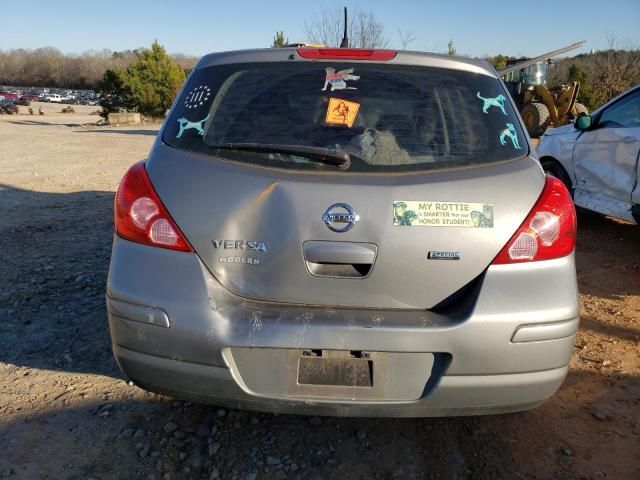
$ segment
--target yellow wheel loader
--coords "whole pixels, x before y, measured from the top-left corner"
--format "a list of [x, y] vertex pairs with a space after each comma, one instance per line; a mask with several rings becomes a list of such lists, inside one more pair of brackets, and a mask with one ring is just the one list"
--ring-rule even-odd
[[580, 86], [578, 82], [551, 88], [547, 87], [548, 69], [553, 57], [581, 46], [586, 42], [582, 41], [531, 59], [508, 60], [506, 68], [499, 71], [512, 97], [517, 104], [526, 127], [530, 136], [534, 138], [540, 137], [549, 126], [557, 127], [572, 122], [575, 117], [589, 112], [585, 106], [576, 102]]

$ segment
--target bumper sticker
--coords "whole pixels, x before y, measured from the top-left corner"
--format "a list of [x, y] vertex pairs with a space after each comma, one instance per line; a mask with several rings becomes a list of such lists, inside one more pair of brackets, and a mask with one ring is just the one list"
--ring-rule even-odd
[[506, 138], [508, 137], [512, 143], [514, 148], [520, 150], [521, 148], [514, 125], [511, 123], [507, 123], [505, 129], [501, 133], [499, 138], [500, 142], [503, 146], [507, 144]]
[[193, 109], [198, 108], [204, 105], [209, 99], [211, 95], [211, 88], [205, 85], [201, 85], [191, 90], [187, 95], [186, 94], [184, 105], [187, 109]]
[[356, 118], [360, 105], [358, 103], [336, 98], [330, 98], [327, 109], [325, 122], [328, 124], [337, 125], [345, 125], [351, 128]]
[[203, 125], [209, 118], [209, 114], [205, 118], [199, 121], [192, 122], [188, 120], [184, 117], [179, 118], [177, 121], [179, 125], [179, 132], [176, 136], [176, 138], [180, 138], [185, 130], [195, 129], [200, 136], [204, 135]]
[[496, 107], [500, 109], [504, 115], [508, 115], [507, 114], [504, 107], [506, 98], [502, 94], [492, 98], [486, 98], [480, 95], [480, 92], [477, 92], [476, 96], [483, 101], [483, 105], [482, 109], [483, 113], [487, 114], [490, 107]]
[[394, 201], [393, 208], [394, 217], [393, 221], [395, 226], [417, 226], [450, 227], [493, 228], [494, 220], [493, 205], [480, 203], [447, 202], [437, 201]]
[[360, 79], [360, 76], [354, 75], [353, 76], [354, 68], [345, 69], [337, 72], [334, 67], [326, 67], [325, 70], [326, 73], [325, 78], [325, 82], [322, 91], [325, 91], [329, 86], [331, 91], [348, 89], [355, 90], [357, 87], [348, 86], [346, 82], [349, 81], [356, 81]]

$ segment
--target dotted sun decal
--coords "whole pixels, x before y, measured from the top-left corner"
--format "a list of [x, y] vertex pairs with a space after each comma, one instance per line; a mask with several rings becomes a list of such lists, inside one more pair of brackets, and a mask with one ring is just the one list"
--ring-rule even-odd
[[205, 85], [201, 85], [191, 90], [186, 96], [184, 104], [185, 108], [190, 109], [194, 109], [198, 108], [202, 106], [207, 102], [211, 95], [211, 88]]

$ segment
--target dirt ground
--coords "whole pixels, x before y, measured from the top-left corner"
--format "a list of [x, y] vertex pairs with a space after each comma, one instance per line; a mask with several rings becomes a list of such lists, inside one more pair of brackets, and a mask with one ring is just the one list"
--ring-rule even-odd
[[508, 415], [436, 419], [349, 419], [260, 414], [186, 403], [147, 393], [124, 382], [111, 356], [104, 301], [104, 289], [110, 253], [113, 194], [126, 167], [146, 156], [159, 126], [111, 127], [82, 126], [99, 118], [88, 114], [96, 107], [76, 107], [76, 114], [62, 114], [58, 105], [44, 104], [45, 115], [0, 116], [0, 393], [0, 479], [137, 479], [218, 478], [248, 480], [259, 478], [346, 479], [429, 478], [454, 479], [640, 479], [640, 228], [580, 211], [577, 256], [582, 320], [568, 378], [556, 396], [533, 411]]

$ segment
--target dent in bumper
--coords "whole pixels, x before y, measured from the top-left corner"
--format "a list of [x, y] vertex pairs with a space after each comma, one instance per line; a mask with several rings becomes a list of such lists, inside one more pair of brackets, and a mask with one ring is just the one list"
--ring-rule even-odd
[[[573, 345], [573, 337], [578, 325], [578, 299], [573, 256], [548, 261], [526, 264], [491, 266], [485, 275], [475, 304], [461, 318], [454, 313], [441, 314], [425, 311], [341, 309], [328, 307], [271, 304], [237, 297], [222, 287], [208, 271], [196, 255], [140, 245], [115, 237], [107, 290], [108, 296], [119, 301], [163, 309], [172, 327], [162, 328], [141, 322], [122, 320], [129, 317], [109, 311], [111, 333], [114, 343], [139, 352], [198, 363], [225, 366], [221, 351], [229, 347], [301, 348], [409, 352], [444, 352], [453, 355], [448, 374], [462, 375], [505, 374], [560, 368], [568, 363]], [[514, 343], [512, 339], [518, 327], [567, 322], [560, 338], [539, 342]]]

